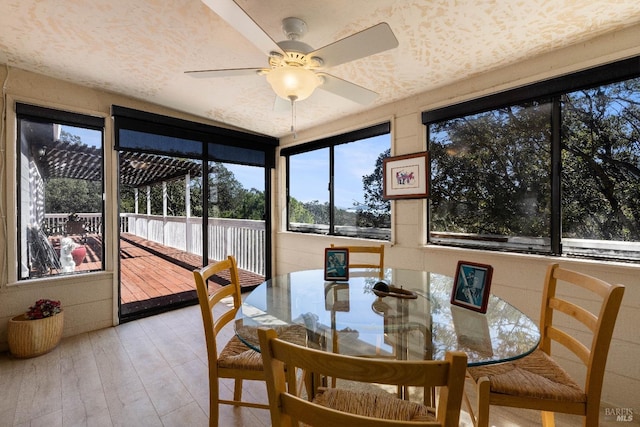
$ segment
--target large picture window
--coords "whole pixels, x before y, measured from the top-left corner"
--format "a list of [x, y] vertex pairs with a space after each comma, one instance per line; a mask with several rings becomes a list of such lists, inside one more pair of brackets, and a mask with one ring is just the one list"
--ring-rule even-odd
[[428, 127], [428, 144], [431, 160], [431, 193], [429, 215], [429, 239], [430, 243], [558, 255], [586, 256], [611, 259], [640, 260], [640, 85], [639, 58], [629, 60], [434, 111], [423, 113], [423, 121]]
[[18, 196], [19, 280], [73, 274], [104, 269], [103, 231], [104, 217], [103, 195], [104, 191], [103, 158], [103, 119], [41, 108], [18, 103], [16, 109], [18, 120]]
[[550, 251], [551, 197], [550, 191], [551, 139], [551, 105], [548, 101], [521, 104], [454, 119], [441, 121], [430, 126], [431, 175], [431, 241], [436, 242], [468, 242], [475, 239], [485, 246], [542, 251]]
[[294, 231], [388, 240], [390, 236], [390, 202], [383, 200], [382, 171], [383, 159], [390, 155], [390, 124], [386, 123], [365, 129], [289, 148], [283, 149], [281, 154], [287, 157], [288, 229]]
[[565, 253], [640, 259], [640, 77], [621, 82], [569, 93], [561, 96], [562, 110], [562, 246]]

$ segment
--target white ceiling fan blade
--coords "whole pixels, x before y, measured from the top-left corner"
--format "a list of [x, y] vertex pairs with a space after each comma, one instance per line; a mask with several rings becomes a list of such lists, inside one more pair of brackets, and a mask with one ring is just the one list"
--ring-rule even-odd
[[228, 69], [206, 70], [202, 70], [186, 71], [185, 74], [195, 78], [203, 78], [224, 77], [228, 77], [248, 75], [256, 75], [257, 72], [263, 68], [238, 68], [236, 69]]
[[262, 29], [237, 3], [232, 0], [202, 0], [202, 2], [262, 51], [267, 56], [273, 51], [283, 53], [281, 49], [273, 39], [266, 33]]
[[325, 73], [320, 74], [324, 78], [324, 83], [318, 87], [318, 88], [335, 94], [358, 103], [365, 105], [371, 103], [378, 97], [377, 93], [358, 85]]
[[334, 66], [378, 53], [397, 47], [399, 43], [388, 24], [383, 22], [374, 26], [337, 41], [314, 51], [306, 55], [311, 57], [315, 56], [323, 59], [323, 68]]

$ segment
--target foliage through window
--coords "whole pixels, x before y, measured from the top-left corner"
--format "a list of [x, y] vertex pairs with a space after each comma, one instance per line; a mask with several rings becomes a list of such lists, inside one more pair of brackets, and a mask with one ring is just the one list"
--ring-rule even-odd
[[390, 236], [390, 202], [383, 200], [382, 169], [383, 159], [390, 156], [390, 132], [389, 123], [283, 150], [282, 154], [287, 156], [288, 204], [288, 229], [294, 231], [388, 240]]
[[[429, 120], [429, 112], [422, 116], [428, 127], [432, 185], [429, 216], [429, 239], [432, 243], [562, 255], [578, 255], [605, 258], [640, 260], [640, 103], [640, 82], [636, 67], [635, 76], [612, 83], [606, 72], [597, 69], [589, 78], [608, 82], [604, 84], [594, 84], [575, 90], [568, 77], [565, 82], [571, 90], [473, 112], [473, 104], [433, 115], [438, 120]], [[476, 106], [480, 109], [492, 101], [478, 100]]]
[[568, 93], [562, 97], [562, 138], [563, 142], [562, 161], [562, 240], [564, 252], [602, 256], [640, 258], [640, 156], [640, 78], [637, 78], [592, 89]]
[[484, 246], [506, 247], [517, 249], [548, 251], [550, 246], [550, 163], [550, 131], [551, 105], [547, 102], [513, 106], [436, 123], [430, 126], [431, 174], [431, 240], [438, 241], [467, 242], [471, 240], [480, 240]]
[[18, 162], [19, 202], [18, 230], [19, 248], [19, 279], [26, 279], [99, 270], [104, 269], [103, 232], [104, 215], [103, 200], [103, 119], [94, 118], [18, 104], [16, 109], [18, 116], [18, 149], [20, 154]]

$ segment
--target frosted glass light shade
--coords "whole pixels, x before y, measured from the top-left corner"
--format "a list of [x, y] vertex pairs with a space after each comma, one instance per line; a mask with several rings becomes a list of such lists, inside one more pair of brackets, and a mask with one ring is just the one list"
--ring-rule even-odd
[[301, 67], [289, 66], [284, 66], [273, 69], [265, 76], [276, 94], [283, 99], [290, 100], [300, 101], [309, 97], [313, 92], [322, 82], [321, 78], [312, 71]]

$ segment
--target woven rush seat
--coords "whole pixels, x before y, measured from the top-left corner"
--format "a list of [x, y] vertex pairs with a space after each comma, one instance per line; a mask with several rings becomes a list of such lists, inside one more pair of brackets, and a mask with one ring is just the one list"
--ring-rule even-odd
[[353, 414], [381, 419], [411, 421], [436, 421], [434, 410], [422, 404], [405, 400], [400, 400], [391, 395], [387, 396], [379, 393], [363, 392], [348, 390], [337, 388], [327, 388], [314, 398], [314, 402], [323, 406], [336, 410]]
[[262, 358], [259, 352], [251, 349], [236, 336], [235, 336], [229, 340], [227, 344], [223, 349], [218, 357], [218, 366], [225, 368], [236, 368], [248, 370], [254, 370], [259, 371], [263, 370]]
[[[260, 353], [250, 348], [235, 335], [228, 341], [228, 342], [218, 356], [218, 367], [262, 371], [263, 369], [263, 361]], [[299, 345], [305, 345], [307, 341], [307, 331], [305, 327], [301, 325], [289, 325], [274, 327], [283, 340]], [[256, 337], [254, 342], [258, 342], [257, 327], [242, 327], [242, 337]]]
[[586, 395], [578, 384], [557, 363], [541, 350], [537, 349], [531, 354], [521, 359], [501, 364], [472, 367], [467, 369], [468, 374], [476, 381], [484, 376], [490, 379], [490, 392], [539, 399], [550, 399], [569, 402], [586, 402]]

